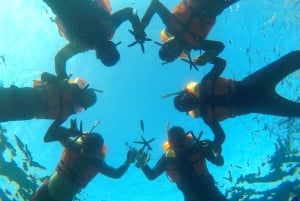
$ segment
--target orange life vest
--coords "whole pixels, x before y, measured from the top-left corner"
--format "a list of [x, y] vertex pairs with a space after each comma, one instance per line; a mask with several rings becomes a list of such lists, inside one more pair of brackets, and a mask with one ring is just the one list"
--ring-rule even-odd
[[111, 9], [112, 11], [111, 5], [109, 0], [96, 0], [96, 4], [100, 7], [105, 9], [106, 10], [111, 14]]
[[173, 17], [171, 19], [171, 25], [175, 32], [179, 33], [182, 40], [188, 43], [193, 47], [198, 47], [199, 45], [199, 40], [205, 39], [216, 21], [216, 18], [210, 18], [201, 13], [196, 10], [199, 8], [194, 8], [191, 4], [190, 0], [186, 0], [177, 5], [174, 9], [172, 13], [173, 13]]
[[82, 188], [83, 188], [98, 174], [99, 170], [96, 166], [93, 165], [81, 155], [69, 149], [65, 149], [61, 157], [61, 159], [56, 168], [56, 170], [58, 173], [63, 175], [71, 180]]
[[38, 82], [37, 80], [34, 86], [34, 88], [39, 88], [42, 92], [43, 97], [44, 95], [44, 103], [47, 104], [47, 109], [46, 114], [41, 114], [35, 118], [52, 119], [58, 119], [63, 120], [67, 119], [70, 115], [74, 113], [73, 108], [74, 106], [72, 100], [73, 102], [73, 97], [70, 91], [65, 90], [61, 90], [54, 86], [45, 82], [36, 83]]
[[[165, 152], [165, 156], [167, 161], [166, 170], [165, 170], [167, 175], [171, 182], [180, 183], [182, 180], [180, 172], [178, 165], [180, 159], [177, 158], [176, 153], [176, 152], [169, 146], [168, 141], [164, 143]], [[189, 156], [188, 157], [188, 161], [189, 163], [193, 168], [196, 177], [197, 176], [203, 176], [209, 173], [208, 172], [208, 171], [205, 158], [202, 153], [198, 152], [197, 152]], [[195, 142], [191, 135], [187, 135], [186, 137], [191, 147]]]
[[[211, 96], [226, 95], [230, 96], [235, 94], [235, 84], [234, 80], [222, 78], [219, 78], [215, 80], [209, 80], [204, 83], [205, 86], [203, 86], [207, 92], [206, 96]], [[228, 118], [233, 117], [235, 116], [236, 112], [235, 113], [235, 108], [232, 104], [232, 106], [225, 106], [207, 105], [206, 108], [207, 113], [207, 117], [205, 117], [209, 120], [214, 120], [221, 121]]]

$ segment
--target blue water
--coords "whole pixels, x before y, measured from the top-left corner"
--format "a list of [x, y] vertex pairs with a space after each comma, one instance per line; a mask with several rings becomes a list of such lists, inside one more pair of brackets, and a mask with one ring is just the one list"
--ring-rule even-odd
[[[79, 120], [83, 120], [83, 128], [88, 131], [97, 120], [102, 121], [96, 130], [104, 136], [108, 151], [106, 162], [111, 165], [117, 167], [125, 160], [126, 150], [125, 142], [135, 146], [132, 141], [139, 140], [141, 133], [140, 120], [144, 120], [145, 128], [144, 138], [149, 139], [154, 137], [152, 157], [149, 163], [152, 167], [163, 152], [162, 145], [166, 138], [166, 122], [170, 121], [170, 125], [178, 125], [197, 133], [203, 130], [205, 138], [212, 138], [211, 132], [201, 119], [193, 119], [175, 110], [172, 103], [173, 98], [161, 99], [162, 95], [180, 90], [190, 81], [199, 81], [210, 70], [211, 66], [206, 66], [197, 71], [189, 71], [187, 65], [179, 60], [167, 65], [162, 65], [158, 57], [158, 46], [151, 42], [145, 44], [146, 52], [143, 54], [138, 46], [126, 47], [134, 40], [128, 31], [130, 23], [124, 23], [116, 32], [113, 41], [123, 41], [118, 48], [121, 54], [121, 59], [115, 67], [107, 68], [97, 61], [92, 51], [77, 55], [68, 62], [67, 72], [85, 78], [92, 87], [104, 90], [104, 94], [98, 94], [98, 103], [85, 112], [74, 116]], [[251, 114], [226, 120], [221, 123], [226, 133], [226, 140], [223, 147], [225, 166], [217, 167], [209, 163], [209, 170], [216, 180], [218, 188], [229, 198], [236, 200], [289, 200], [296, 194], [300, 194], [299, 136], [300, 120], [263, 115]], [[300, 43], [299, 35], [300, 21], [300, 0], [267, 0], [263, 1], [241, 0], [219, 16], [216, 24], [208, 38], [221, 41], [227, 46], [220, 55], [227, 60], [227, 67], [222, 76], [230, 78], [240, 79], [291, 51], [299, 49]], [[68, 42], [59, 36], [56, 26], [50, 19], [53, 15], [48, 7], [41, 1], [11, 0], [0, 2], [0, 57], [1, 85], [5, 87], [14, 84], [20, 87], [32, 86], [32, 79], [38, 79], [41, 73], [46, 71], [54, 74], [54, 57], [58, 50]], [[44, 177], [52, 174], [63, 150], [59, 143], [43, 143], [43, 136], [51, 121], [36, 120], [2, 123], [0, 149], [2, 156], [0, 166], [0, 200], [27, 200], [33, 189], [40, 185]], [[139, 169], [132, 166], [121, 179], [116, 180], [99, 175], [78, 195], [81, 200], [115, 201], [120, 200], [141, 201], [156, 200], [167, 201], [171, 200], [178, 201], [183, 199], [181, 194], [173, 183], [164, 175], [153, 181], [148, 181]], [[278, 91], [293, 100], [298, 99], [300, 94], [299, 71], [286, 78], [278, 87]], [[127, 1], [111, 0], [113, 11], [128, 6], [136, 8], [141, 17], [151, 0]], [[159, 41], [159, 32], [165, 27], [156, 15], [145, 32], [155, 41]], [[171, 10], [179, 1], [161, 0]]]

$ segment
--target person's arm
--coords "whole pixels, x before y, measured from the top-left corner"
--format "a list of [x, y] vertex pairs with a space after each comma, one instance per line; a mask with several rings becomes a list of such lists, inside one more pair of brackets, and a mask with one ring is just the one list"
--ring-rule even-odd
[[224, 59], [217, 57], [210, 62], [215, 65], [213, 67], [211, 70], [208, 74], [206, 74], [202, 80], [202, 81], [209, 80], [214, 80], [218, 78], [222, 73], [224, 70], [226, 65], [226, 61]]
[[141, 22], [143, 29], [147, 29], [146, 28], [149, 24], [154, 14], [157, 13], [161, 19], [163, 23], [167, 26], [169, 26], [170, 20], [172, 14], [171, 13], [168, 9], [168, 8], [163, 5], [159, 0], [152, 0], [151, 3], [147, 9], [142, 19], [141, 18]]
[[132, 26], [134, 36], [137, 41], [141, 41], [143, 43], [146, 38], [146, 33], [145, 35], [144, 29], [141, 25], [140, 19], [139, 18], [137, 14], [135, 9], [128, 7], [123, 9], [122, 9], [112, 14], [112, 16], [114, 23], [115, 27], [117, 28], [125, 21], [129, 20]]
[[69, 77], [67, 73], [66, 72], [66, 64], [68, 59], [81, 52], [83, 51], [77, 48], [71, 43], [70, 43], [65, 46], [56, 54], [55, 59], [55, 70], [57, 75], [60, 80], [68, 79]]
[[215, 146], [220, 147], [221, 147], [221, 146], [225, 140], [225, 135], [224, 131], [219, 122], [215, 121], [206, 121], [204, 118], [205, 123], [210, 127], [214, 135], [214, 141], [213, 141]]
[[53, 85], [54, 85], [58, 86], [60, 82], [60, 81], [57, 76], [47, 72], [43, 72], [41, 75], [41, 81], [49, 83]]
[[44, 142], [60, 141], [63, 145], [68, 145], [68, 144], [73, 141], [68, 137], [74, 136], [78, 136], [80, 132], [79, 130], [78, 132], [76, 120], [71, 120], [71, 128], [69, 129], [66, 128], [61, 126], [62, 123], [63, 125], [64, 120], [55, 120], [50, 126], [47, 131], [44, 137]]
[[114, 168], [108, 165], [103, 161], [101, 165], [101, 168], [100, 169], [102, 174], [108, 177], [117, 179], [123, 176], [125, 172], [126, 172], [130, 165], [131, 164], [125, 161], [120, 167], [116, 168]]
[[68, 129], [59, 126], [64, 122], [56, 119], [50, 126], [47, 131], [45, 135], [44, 136], [44, 142], [48, 142], [57, 141], [64, 139], [66, 139], [68, 137], [68, 133], [69, 133]]
[[225, 3], [224, 2], [225, 6], [224, 4], [225, 8], [226, 8], [239, 1], [240, 0], [223, 0]]
[[[193, 62], [194, 64], [202, 66], [207, 64], [213, 62], [214, 59], [222, 52], [225, 47], [225, 46], [222, 42], [218, 41], [206, 40], [202, 39], [204, 40], [199, 41], [199, 46], [196, 48], [193, 49], [199, 49], [200, 51], [200, 55], [193, 58]], [[203, 50], [205, 51], [202, 55], [201, 52]]]
[[114, 24], [116, 28], [118, 27], [124, 22], [128, 20], [129, 20], [134, 30], [137, 26], [141, 25], [140, 24], [140, 20], [137, 14], [136, 13], [135, 9], [131, 8], [132, 7], [128, 7], [117, 11], [112, 14], [112, 18], [114, 22]]
[[165, 170], [165, 158], [163, 155], [152, 169], [146, 164], [145, 166], [141, 168], [146, 177], [150, 180], [153, 180], [160, 176]]
[[137, 153], [135, 149], [131, 149], [127, 152], [127, 156], [125, 161], [120, 167], [116, 168], [114, 168], [108, 165], [103, 161], [100, 162], [99, 166], [100, 172], [104, 175], [109, 177], [118, 179], [118, 178], [122, 177], [129, 167], [131, 163], [133, 163], [135, 160], [136, 153]]

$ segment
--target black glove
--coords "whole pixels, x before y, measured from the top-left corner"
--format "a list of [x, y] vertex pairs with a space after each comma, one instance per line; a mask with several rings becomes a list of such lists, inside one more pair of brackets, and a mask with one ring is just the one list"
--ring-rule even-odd
[[77, 129], [77, 120], [75, 119], [71, 119], [70, 122], [70, 126], [69, 133], [70, 137], [74, 137], [78, 136], [82, 134], [80, 130]]
[[136, 156], [137, 154], [137, 150], [134, 148], [129, 148], [128, 152], [127, 153], [127, 157], [126, 162], [129, 163], [134, 163], [135, 161]]
[[222, 149], [220, 145], [216, 145], [213, 141], [208, 140], [204, 140], [199, 142], [200, 147], [207, 159], [208, 160], [214, 164], [218, 166], [222, 166], [224, 164], [224, 160], [222, 154], [221, 156]]
[[192, 59], [192, 62], [196, 65], [203, 66], [210, 62], [217, 56], [217, 52], [214, 50], [209, 50], [207, 51], [201, 55], [198, 56]]
[[150, 154], [143, 151], [138, 151], [136, 155], [136, 161], [137, 161], [135, 165], [137, 168], [141, 168], [145, 166], [150, 159], [151, 158]]
[[140, 44], [141, 46], [141, 47], [143, 54], [145, 50], [144, 46], [144, 42], [147, 41], [151, 41], [152, 39], [145, 37], [147, 36], [142, 26], [141, 25], [136, 27], [135, 26], [134, 31], [130, 30], [129, 31], [134, 37], [136, 41], [128, 45], [128, 47], [131, 47], [137, 44]]

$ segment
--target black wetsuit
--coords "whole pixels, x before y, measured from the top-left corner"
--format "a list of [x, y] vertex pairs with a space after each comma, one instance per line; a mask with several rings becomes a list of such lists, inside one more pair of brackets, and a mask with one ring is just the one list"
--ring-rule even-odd
[[[50, 139], [45, 141], [49, 142], [50, 141], [55, 141], [59, 140], [63, 145], [67, 149], [72, 151], [79, 155], [82, 159], [82, 163], [87, 163], [97, 168], [98, 172], [108, 177], [113, 178], [120, 178], [127, 170], [130, 164], [126, 161], [121, 165], [117, 168], [112, 167], [107, 164], [104, 160], [96, 159], [89, 159], [82, 156], [81, 146], [70, 139], [68, 137], [71, 131], [63, 127], [60, 127], [61, 121], [54, 121], [52, 125], [49, 128], [46, 135]], [[33, 196], [32, 201], [58, 201], [60, 200], [55, 200], [49, 196], [48, 185], [49, 180], [46, 180]], [[72, 178], [73, 173], [70, 169], [70, 174], [65, 176], [71, 181], [75, 182], [77, 174]], [[59, 171], [59, 166], [57, 166], [56, 170]]]
[[152, 169], [147, 165], [141, 169], [149, 180], [153, 180], [159, 176], [166, 171], [167, 167], [170, 165], [174, 170], [179, 171], [180, 178], [180, 182], [173, 181], [177, 184], [178, 189], [182, 191], [185, 201], [225, 201], [227, 200], [218, 189], [215, 185], [215, 181], [211, 175], [208, 171], [205, 163], [203, 169], [205, 169], [204, 174], [200, 176], [197, 175], [193, 166], [196, 163], [191, 163], [188, 158], [200, 152], [203, 158], [198, 160], [205, 160], [206, 153], [202, 151], [195, 145], [181, 154], [176, 153], [178, 157], [174, 158], [169, 158], [164, 154]]
[[[279, 95], [275, 90], [276, 85], [284, 78], [291, 73], [292, 73], [300, 68], [300, 51], [293, 51], [250, 75], [246, 77], [241, 81], [234, 81], [235, 90], [231, 91], [229, 89], [229, 93], [221, 95], [216, 95], [212, 92], [210, 90], [214, 91], [215, 89], [208, 90], [207, 85], [208, 82], [215, 83], [211, 86], [218, 88], [214, 85], [225, 68], [226, 63], [223, 59], [217, 58], [214, 61], [214, 66], [210, 72], [203, 78], [200, 84], [200, 96], [199, 107], [201, 116], [207, 125], [209, 125], [215, 135], [215, 140], [218, 145], [222, 144], [225, 138], [225, 135], [223, 130], [218, 122], [220, 117], [217, 115], [221, 113], [216, 112], [218, 108], [231, 108], [230, 110], [235, 111], [231, 116], [227, 115], [223, 116], [221, 120], [238, 115], [253, 113], [267, 114], [279, 116], [296, 117], [300, 117], [300, 104], [284, 98]], [[212, 108], [210, 113], [207, 108]]]
[[[198, 5], [202, 7], [197, 10], [189, 5], [188, 6], [193, 14], [188, 23], [183, 24], [180, 19], [175, 20], [180, 24], [182, 31], [177, 32], [179, 31], [173, 26], [177, 26], [173, 24], [171, 19], [175, 16], [158, 0], [152, 0], [151, 3], [147, 9], [146, 12], [141, 20], [141, 23], [144, 30], [148, 26], [154, 14], [157, 13], [163, 22], [166, 26], [168, 31], [173, 35], [177, 37], [177, 39], [183, 40], [183, 43], [186, 43], [186, 49], [195, 49], [195, 50], [199, 49], [207, 51], [209, 50], [213, 50], [217, 52], [218, 55], [224, 48], [223, 42], [208, 40], [203, 40], [206, 38], [193, 38], [199, 41], [198, 46], [194, 46], [190, 47], [190, 44], [182, 39], [181, 38], [185, 31], [192, 35], [194, 35], [190, 30], [190, 24], [194, 18], [198, 17], [199, 13], [200, 13], [210, 18], [214, 18], [223, 12], [222, 11], [231, 5], [237, 2], [239, 0], [229, 0], [231, 1], [218, 0], [212, 1], [210, 0], [204, 3], [204, 5]], [[201, 20], [204, 27], [205, 21]], [[187, 1], [182, 1], [187, 4]]]
[[15, 86], [12, 86], [8, 88], [0, 88], [0, 122], [12, 121], [21, 120], [26, 120], [31, 119], [35, 117], [43, 111], [45, 110], [45, 108], [42, 103], [43, 103], [42, 97], [38, 94], [42, 94], [38, 91], [40, 90], [28, 87], [19, 88]]
[[[80, 93], [80, 89], [76, 85], [72, 84], [62, 84], [61, 81], [54, 75], [46, 72], [41, 75], [41, 82], [47, 82], [47, 87], [42, 86], [40, 87], [25, 87], [19, 88], [15, 86], [12, 86], [8, 88], [0, 88], [0, 122], [22, 120], [27, 120], [35, 118], [54, 119], [58, 119], [61, 117], [66, 118], [66, 117], [75, 113], [72, 102], [64, 103], [62, 97], [64, 93], [69, 93], [74, 96]], [[69, 109], [64, 110], [70, 112], [64, 116], [57, 113], [57, 115], [53, 115], [52, 110], [60, 111], [64, 107]], [[48, 102], [52, 102], [48, 99], [52, 99], [56, 102], [60, 104], [50, 106]]]
[[[71, 57], [78, 53], [88, 50], [95, 49], [99, 43], [110, 40], [118, 27], [124, 22], [129, 20], [134, 30], [140, 23], [139, 18], [131, 7], [124, 8], [117, 11], [112, 14], [104, 8], [98, 6], [96, 2], [91, 0], [43, 0], [52, 10], [62, 23], [66, 31], [68, 40], [72, 43], [76, 43], [75, 47], [72, 46], [68, 48], [75, 48], [74, 52], [70, 53], [62, 51], [63, 49], [56, 55], [55, 62], [55, 69], [58, 76], [62, 79], [68, 78], [66, 71], [66, 61]], [[79, 45], [81, 49], [77, 49]]]

